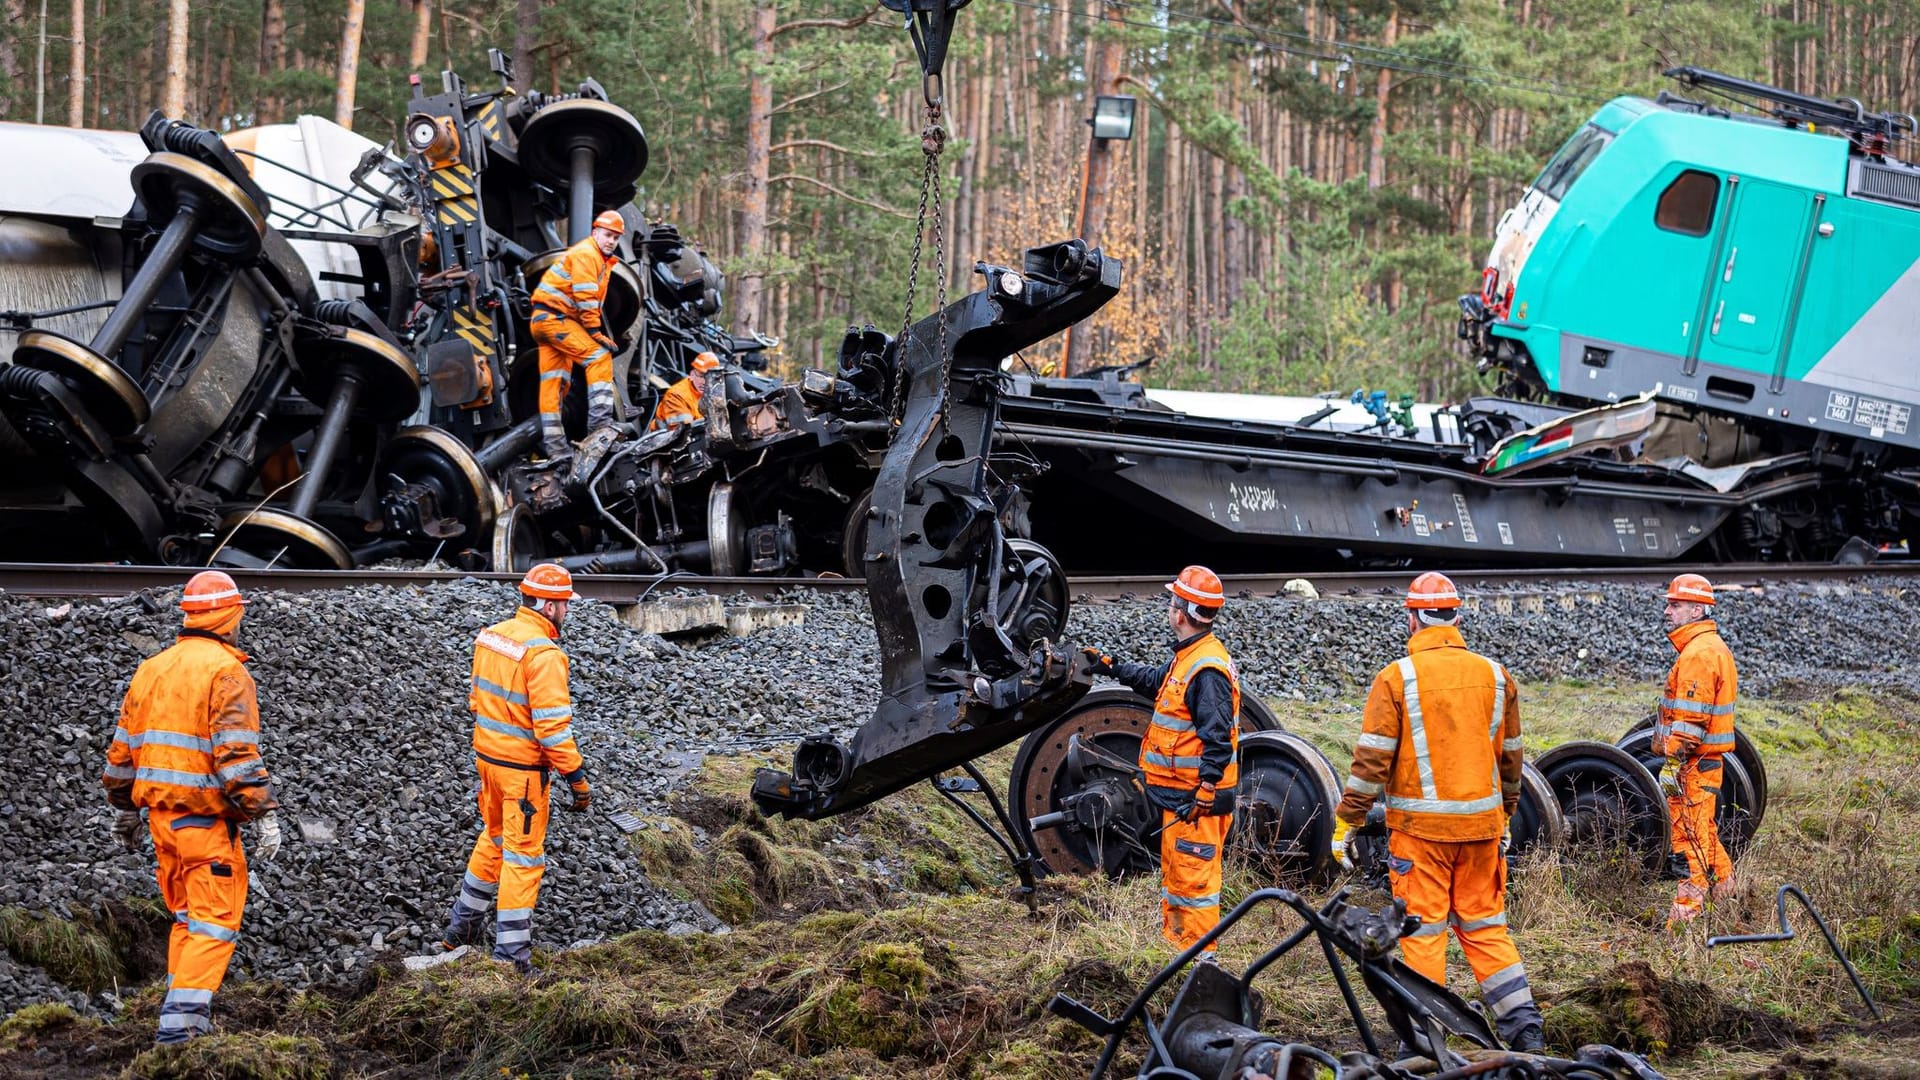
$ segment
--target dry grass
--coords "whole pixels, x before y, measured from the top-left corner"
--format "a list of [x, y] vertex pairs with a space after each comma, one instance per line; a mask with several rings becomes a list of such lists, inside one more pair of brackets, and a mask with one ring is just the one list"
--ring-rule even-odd
[[[1172, 954], [1160, 937], [1157, 882], [1051, 879], [1038, 919], [1004, 894], [1013, 878], [997, 850], [924, 786], [828, 823], [768, 821], [744, 799], [756, 758], [713, 759], [674, 813], [636, 836], [636, 848], [657, 880], [737, 921], [733, 934], [676, 938], [650, 932], [539, 959], [544, 971], [531, 984], [480, 958], [410, 977], [384, 968], [358, 994], [342, 999], [250, 985], [222, 995], [216, 1021], [234, 1037], [204, 1044], [206, 1076], [346, 1075], [1061, 1078], [1085, 1076], [1099, 1043], [1043, 1007], [1059, 991], [1112, 1015]], [[1910, 701], [1844, 693], [1744, 703], [1740, 722], [1766, 753], [1772, 791], [1767, 821], [1740, 867], [1737, 894], [1681, 936], [1660, 929], [1673, 884], [1645, 879], [1625, 853], [1587, 850], [1560, 861], [1540, 854], [1516, 866], [1509, 900], [1515, 934], [1561, 1050], [1595, 1037], [1647, 1051], [1669, 1077], [1920, 1076], [1920, 708]], [[1358, 1044], [1317, 948], [1296, 950], [1261, 979], [1269, 1030], [1345, 1052]], [[1614, 740], [1644, 714], [1653, 686], [1602, 689], [1572, 682], [1526, 689], [1527, 738], [1532, 753], [1573, 737]], [[1795, 911], [1795, 942], [1707, 950], [1706, 934], [1773, 930], [1772, 890], [1786, 880], [1802, 886], [1823, 909], [1891, 1020], [1868, 1028], [1849, 983], [1808, 922]], [[1358, 700], [1282, 704], [1282, 719], [1345, 767], [1359, 719]], [[1275, 908], [1250, 917], [1221, 946], [1228, 966], [1241, 967], [1298, 924]], [[0, 1054], [0, 1075], [36, 1045], [62, 1045], [58, 1024], [38, 1032], [15, 1027]], [[1249, 866], [1229, 865], [1227, 903], [1265, 884]], [[1456, 949], [1449, 967], [1453, 988], [1472, 998], [1473, 980]], [[168, 1075], [169, 1063], [142, 1055], [134, 1075]], [[146, 1003], [115, 1029], [152, 1022]], [[999, 754], [986, 767], [1003, 775], [1011, 754]], [[293, 1059], [308, 1072], [274, 1072]]]

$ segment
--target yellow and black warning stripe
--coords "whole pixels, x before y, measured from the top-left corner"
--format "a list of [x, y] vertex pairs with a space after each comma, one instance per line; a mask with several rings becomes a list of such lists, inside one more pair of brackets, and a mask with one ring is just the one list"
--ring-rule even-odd
[[480, 356], [491, 356], [494, 352], [494, 334], [490, 322], [474, 314], [472, 308], [456, 307], [451, 312], [455, 324], [453, 328], [455, 333], [469, 343]]
[[469, 197], [442, 200], [435, 203], [436, 218], [440, 224], [450, 226], [475, 224], [481, 218], [477, 199]]
[[504, 105], [497, 99], [485, 105], [480, 112], [478, 117], [481, 128], [490, 140], [499, 141], [504, 129]]

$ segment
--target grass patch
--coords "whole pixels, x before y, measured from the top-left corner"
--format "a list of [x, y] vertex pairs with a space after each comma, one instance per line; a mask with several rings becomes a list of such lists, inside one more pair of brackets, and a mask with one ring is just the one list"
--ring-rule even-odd
[[29, 912], [17, 907], [0, 908], [0, 945], [17, 960], [43, 969], [56, 980], [70, 987], [96, 992], [113, 987], [123, 976], [122, 958], [108, 936], [87, 923]]
[[80, 1015], [64, 1003], [39, 1003], [22, 1007], [0, 1022], [0, 1048], [11, 1048], [33, 1037], [60, 1032], [77, 1026], [98, 1027], [97, 1023]]
[[324, 1046], [317, 1039], [269, 1034], [216, 1034], [169, 1046], [157, 1046], [138, 1054], [122, 1075], [125, 1080], [326, 1080], [334, 1071]]

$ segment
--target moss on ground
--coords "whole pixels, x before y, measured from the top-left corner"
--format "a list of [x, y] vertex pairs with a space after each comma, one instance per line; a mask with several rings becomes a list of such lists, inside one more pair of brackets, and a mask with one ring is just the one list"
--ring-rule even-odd
[[169, 1046], [157, 1046], [139, 1053], [122, 1074], [125, 1080], [326, 1080], [334, 1071], [324, 1046], [317, 1039], [278, 1035], [245, 1033], [212, 1035]]
[[111, 988], [123, 977], [121, 956], [108, 936], [85, 922], [30, 912], [17, 907], [0, 908], [0, 946], [19, 961], [43, 968], [52, 977], [65, 985], [94, 992]]

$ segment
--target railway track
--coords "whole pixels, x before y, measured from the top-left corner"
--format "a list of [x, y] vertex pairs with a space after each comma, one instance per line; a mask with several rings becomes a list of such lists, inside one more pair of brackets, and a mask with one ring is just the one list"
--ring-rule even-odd
[[[1461, 570], [1448, 572], [1460, 584], [1496, 588], [1558, 588], [1575, 581], [1598, 587], [1649, 587], [1666, 583], [1674, 574], [1691, 571], [1705, 574], [1721, 586], [1758, 586], [1774, 583], [1841, 582], [1855, 580], [1896, 587], [1920, 577], [1920, 559], [1862, 565], [1796, 564], [1665, 565], [1659, 567]], [[180, 586], [193, 569], [161, 566], [0, 563], [0, 593], [49, 598], [109, 598]], [[836, 592], [863, 588], [861, 580], [833, 577], [798, 578], [607, 575], [576, 575], [576, 589], [587, 598], [612, 603], [632, 603], [658, 593], [683, 588], [766, 599], [800, 588]], [[415, 587], [469, 580], [515, 583], [520, 577], [511, 573], [415, 570], [232, 570], [228, 571], [243, 588], [304, 592], [373, 584]], [[1403, 588], [1412, 571], [1389, 570], [1223, 576], [1229, 597], [1279, 596], [1289, 581], [1306, 580], [1322, 596], [1380, 596]], [[1167, 578], [1160, 576], [1089, 576], [1070, 579], [1075, 600], [1095, 602], [1157, 596]]]

